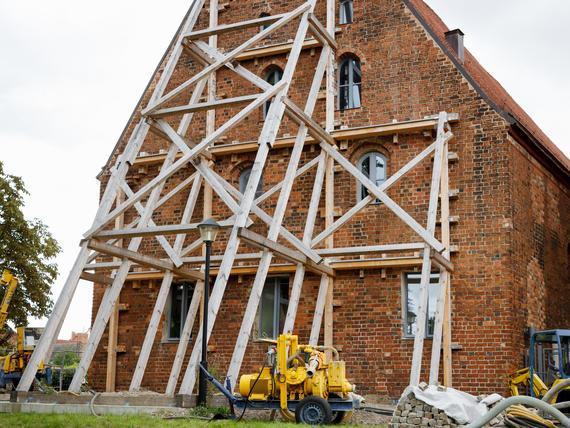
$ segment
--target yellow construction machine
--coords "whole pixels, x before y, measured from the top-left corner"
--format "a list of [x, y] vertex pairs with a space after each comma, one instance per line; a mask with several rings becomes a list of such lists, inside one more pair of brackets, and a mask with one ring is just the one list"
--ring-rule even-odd
[[[529, 367], [507, 375], [507, 380], [511, 396], [519, 395], [519, 388], [523, 387], [528, 390], [528, 395], [539, 398], [543, 397], [550, 389], [566, 379], [570, 378], [570, 330], [557, 329], [537, 332], [531, 335], [531, 341], [529, 351]], [[570, 386], [553, 395], [550, 404], [570, 401]]]
[[[39, 338], [43, 330], [42, 328], [22, 327], [17, 327], [17, 346], [16, 351], [4, 356], [0, 356], [0, 388], [11, 390], [16, 387]], [[8, 270], [4, 270], [2, 277], [0, 280], [0, 285], [8, 285], [0, 309], [0, 331], [3, 327], [8, 313], [8, 306], [17, 286], [18, 281]], [[51, 383], [51, 367], [44, 367], [43, 360], [38, 368], [37, 378], [46, 378], [47, 382]]]
[[[299, 344], [297, 335], [282, 335], [276, 340], [267, 340], [272, 346], [267, 354], [260, 373], [242, 375], [239, 382], [240, 396], [234, 396], [231, 392], [231, 385], [225, 388], [202, 368], [209, 380], [228, 397], [231, 406], [240, 409], [264, 409], [279, 410], [285, 419], [313, 426], [334, 423], [339, 423], [348, 418], [354, 409], [360, 407], [361, 397], [354, 394], [355, 386], [345, 378], [345, 362], [338, 359], [338, 352], [334, 348]], [[332, 357], [329, 362], [324, 351], [331, 351]]]

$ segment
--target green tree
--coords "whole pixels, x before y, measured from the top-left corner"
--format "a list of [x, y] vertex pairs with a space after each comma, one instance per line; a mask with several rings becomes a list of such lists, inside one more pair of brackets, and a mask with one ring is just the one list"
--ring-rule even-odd
[[[51, 364], [56, 365], [61, 365], [65, 362], [65, 367], [76, 367], [80, 360], [79, 357], [75, 351], [70, 351], [66, 350], [66, 351], [54, 353], [56, 355], [52, 359]], [[64, 359], [64, 352], [65, 354], [65, 361]]]
[[[58, 275], [56, 263], [49, 263], [61, 250], [57, 242], [52, 236], [47, 227], [38, 219], [26, 220], [22, 211], [24, 204], [24, 196], [28, 194], [21, 177], [5, 174], [2, 162], [0, 162], [0, 269], [9, 269], [19, 280], [18, 286], [8, 309], [8, 320], [13, 322], [16, 326], [27, 325], [28, 316], [41, 317], [48, 315], [52, 307], [53, 303], [50, 297], [50, 289]], [[0, 290], [0, 300], [6, 290]]]

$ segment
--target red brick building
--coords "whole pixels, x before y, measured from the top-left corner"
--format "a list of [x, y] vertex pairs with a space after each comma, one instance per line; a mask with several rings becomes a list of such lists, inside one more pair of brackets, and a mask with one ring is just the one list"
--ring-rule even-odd
[[[451, 32], [422, 0], [337, 1], [337, 71], [335, 125], [337, 131], [419, 120], [442, 111], [459, 115], [450, 125], [454, 137], [449, 143], [451, 259], [455, 267], [451, 281], [453, 385], [470, 393], [505, 392], [505, 374], [523, 366], [527, 328], [570, 328], [570, 292], [568, 288], [570, 248], [570, 161], [463, 46], [461, 32]], [[359, 393], [398, 397], [407, 384], [412, 353], [420, 259], [414, 250], [393, 258], [381, 256], [365, 265], [350, 265], [337, 269], [334, 284], [334, 343], [347, 365], [347, 376], [358, 385]], [[131, 273], [120, 294], [116, 365], [116, 389], [128, 389], [159, 289], [161, 275], [143, 270]], [[432, 131], [410, 132], [397, 135], [379, 133], [337, 142], [341, 153], [380, 184], [433, 142]], [[210, 340], [210, 365], [225, 375], [243, 316], [256, 267], [253, 261], [241, 261], [242, 267], [232, 270]], [[164, 392], [194, 284], [178, 281], [172, 286], [141, 387]], [[256, 338], [273, 335], [282, 327], [295, 267], [273, 260], [241, 373], [251, 372], [261, 363], [266, 345], [253, 343]], [[257, 150], [254, 141], [264, 123], [264, 110], [260, 108], [215, 144], [213, 169], [238, 189], [246, 183]], [[335, 247], [418, 241], [416, 236], [382, 203], [371, 203], [334, 234]], [[241, 54], [241, 65], [273, 84], [280, 80], [288, 55], [282, 48], [295, 29], [287, 25], [261, 42], [255, 54]], [[389, 190], [390, 197], [422, 224], [426, 221], [432, 163], [427, 160]], [[284, 12], [303, 2], [232, 0], [219, 10], [221, 25]], [[148, 156], [138, 156], [126, 179], [135, 191], [157, 174], [167, 142], [150, 133], [141, 148]], [[284, 226], [301, 237], [315, 174], [314, 168], [296, 182], [286, 211]], [[308, 42], [301, 55], [289, 97], [300, 106], [309, 89], [321, 47]], [[294, 330], [304, 342], [308, 340], [319, 283], [318, 275], [308, 275], [304, 283]], [[343, 214], [366, 195], [350, 174], [339, 169], [334, 176], [334, 207]], [[100, 178], [103, 189], [110, 177], [109, 167], [123, 149], [166, 64], [172, 45], [152, 78]], [[260, 192], [282, 181], [290, 148], [284, 143], [271, 150], [264, 170]], [[254, 87], [224, 67], [217, 72], [217, 96], [221, 99], [243, 95]], [[104, 335], [91, 366], [89, 381], [94, 390], [105, 389], [108, 338]], [[188, 196], [189, 189], [165, 202], [152, 216], [155, 224], [167, 224], [181, 212]], [[195, 60], [184, 54], [167, 91], [182, 83], [200, 69]], [[206, 135], [206, 112], [198, 112], [185, 137], [197, 143]], [[260, 30], [256, 27], [218, 37], [218, 46], [234, 47]], [[190, 164], [168, 179], [164, 190], [172, 189], [195, 171]], [[430, 332], [433, 327], [433, 300], [431, 294], [423, 367], [429, 367]], [[224, 219], [232, 214], [213, 193], [213, 218]], [[319, 95], [313, 117], [319, 123], [325, 122], [325, 94]], [[300, 165], [307, 164], [319, 154], [314, 144], [306, 143]], [[202, 221], [204, 194], [201, 190], [192, 222]], [[285, 121], [279, 133], [284, 141], [295, 132], [295, 124]], [[164, 257], [155, 240], [144, 239], [141, 247]], [[94, 316], [105, 288], [99, 284], [94, 291]], [[214, 255], [222, 255], [226, 237], [222, 235], [213, 246]], [[259, 206], [271, 214], [277, 200], [274, 195]], [[315, 15], [325, 23], [324, 2], [317, 2]], [[315, 235], [325, 228], [325, 219], [319, 214], [315, 223]], [[196, 28], [207, 27], [207, 14], [201, 14]], [[257, 225], [252, 230], [265, 235], [268, 228]], [[124, 224], [135, 214], [127, 210]], [[240, 252], [251, 252], [243, 243]], [[196, 321], [192, 341], [199, 329]], [[218, 114], [218, 123], [228, 119]], [[191, 256], [201, 255], [199, 247]]]

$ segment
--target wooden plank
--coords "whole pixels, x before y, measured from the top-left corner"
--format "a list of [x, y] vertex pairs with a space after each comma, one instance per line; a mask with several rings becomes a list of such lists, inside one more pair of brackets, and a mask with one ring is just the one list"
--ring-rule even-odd
[[334, 276], [334, 270], [322, 264], [316, 264], [299, 251], [291, 249], [274, 241], [269, 240], [261, 235], [255, 233], [244, 228], [240, 228], [239, 232], [238, 232], [243, 241], [262, 249], [266, 249], [277, 254], [278, 256], [295, 263], [301, 263], [306, 266], [306, 268], [314, 272], [328, 274], [326, 275]]
[[[321, 196], [327, 159], [326, 154], [322, 153], [318, 156], [319, 162], [315, 176], [309, 208], [307, 213], [303, 237], [303, 243], [307, 245], [310, 244], [310, 240], [313, 233], [315, 221]], [[305, 275], [305, 268], [303, 264], [298, 263], [296, 268], [290, 295], [288, 307], [283, 329], [284, 334], [293, 332], [294, 325], [302, 288], [303, 282]]]
[[439, 378], [439, 368], [441, 348], [442, 338], [443, 311], [444, 311], [446, 288], [446, 270], [441, 268], [440, 267], [436, 308], [435, 313], [434, 331], [432, 341], [432, 348], [429, 378], [429, 384], [434, 385], [438, 384]]
[[164, 274], [149, 323], [147, 329], [145, 336], [130, 385], [129, 389], [130, 393], [139, 390], [154, 341], [158, 328], [169, 294], [173, 277], [172, 271], [166, 270]]
[[210, 110], [221, 108], [225, 108], [248, 103], [255, 100], [260, 94], [252, 94], [248, 95], [200, 103], [160, 109], [148, 115], [156, 119], [168, 117], [185, 113], [193, 113], [201, 111]]
[[[317, 245], [347, 222], [365, 207], [375, 200], [377, 200], [375, 196], [368, 195], [360, 201], [331, 225], [327, 227], [312, 240], [311, 245], [313, 248]], [[402, 177], [417, 165], [423, 161], [435, 148], [435, 143], [433, 143], [416, 156], [379, 186], [380, 191], [385, 191], [397, 182]]]
[[276, 14], [278, 15], [267, 16], [245, 21], [229, 24], [221, 25], [191, 32], [184, 35], [185, 39], [189, 40], [193, 40], [210, 36], [217, 35], [232, 31], [254, 27], [258, 27], [264, 24], [271, 24], [285, 17], [288, 14]]
[[148, 266], [158, 269], [165, 270], [169, 270], [181, 277], [193, 280], [204, 280], [204, 274], [184, 268], [176, 268], [172, 262], [163, 260], [130, 250], [113, 246], [96, 240], [88, 240], [88, 247], [105, 254], [110, 255], [115, 257], [126, 258], [141, 265]]
[[[143, 228], [138, 229], [132, 228], [117, 230], [113, 230], [103, 231], [94, 236], [99, 239], [120, 238], [145, 237], [149, 236], [168, 235], [195, 232], [199, 232], [198, 227], [198, 223], [191, 223], [187, 224], [179, 224], [165, 225]], [[227, 229], [232, 227], [234, 222], [230, 220], [219, 221], [220, 229]]]
[[392, 244], [368, 246], [344, 247], [318, 249], [317, 252], [322, 256], [332, 256], [357, 255], [371, 253], [384, 253], [406, 251], [416, 251], [424, 249], [424, 243], [408, 243], [406, 244]]
[[[451, 340], [451, 306], [450, 297], [451, 275], [448, 271], [445, 274], [445, 296], [443, 322], [443, 384], [452, 388], [452, 363]], [[441, 211], [442, 227], [441, 231], [442, 235], [442, 242], [446, 248], [443, 253], [444, 257], [450, 258], [450, 231], [449, 222], [445, 221], [449, 216], [449, 199], [451, 196], [449, 188], [448, 155], [448, 143], [444, 142], [442, 160], [443, 161], [440, 188]]]
[[378, 187], [336, 150], [325, 142], [320, 145], [339, 163], [361, 183], [375, 196], [379, 199], [405, 223], [421, 237], [426, 243], [437, 251], [443, 250], [443, 245], [431, 235], [414, 219], [382, 191]]
[[165, 394], [170, 395], [174, 394], [175, 390], [180, 374], [184, 359], [191, 335], [192, 330], [202, 297], [204, 289], [204, 281], [198, 281], [196, 285], [181, 335], [169, 377], [166, 389]]
[[[325, 90], [326, 88], [325, 103], [325, 131], [330, 134], [334, 128], [335, 102], [334, 98], [335, 86], [335, 59], [333, 51], [330, 50], [327, 64]], [[325, 200], [325, 229], [331, 228], [334, 221], [334, 162], [332, 157], [328, 157], [326, 167]], [[328, 278], [324, 304], [325, 317], [324, 340], [325, 345], [333, 346], [333, 308], [334, 282], [333, 278]], [[326, 30], [334, 39], [335, 33], [335, 0], [327, 0], [327, 22]], [[332, 234], [326, 238], [325, 245], [329, 249], [334, 247], [334, 239]], [[315, 310], [314, 319], [318, 316], [317, 312], [321, 310], [322, 303], [317, 299]], [[313, 341], [318, 342], [319, 329], [314, 326], [315, 333], [310, 333], [313, 337]], [[326, 356], [330, 360], [332, 356], [330, 351], [326, 351]], [[325, 287], [324, 278], [322, 278], [321, 286]], [[322, 289], [319, 289], [319, 297]]]
[[309, 345], [315, 346], [318, 345], [318, 340], [320, 332], [323, 317], [323, 313], [325, 308], [328, 291], [329, 284], [329, 277], [325, 275], [322, 275], [321, 278], [317, 300], [315, 304], [315, 309], [310, 335], [309, 341]]
[[422, 259], [415, 257], [403, 257], [399, 258], [395, 258], [375, 259], [371, 260], [367, 259], [353, 260], [345, 260], [331, 261], [330, 266], [335, 269], [335, 271], [345, 270], [366, 269], [392, 268], [401, 267], [410, 267], [417, 266], [422, 264]]
[[[243, 61], [266, 57], [267, 56], [275, 56], [289, 53], [293, 47], [293, 43], [281, 43], [273, 45], [247, 49], [234, 58], [239, 61]], [[319, 39], [311, 39], [303, 40], [302, 48], [303, 50], [316, 48], [321, 46], [322, 44]]]
[[99, 274], [93, 274], [86, 272], [82, 272], [80, 276], [81, 279], [89, 281], [94, 283], [106, 285], [112, 285], [113, 283], [113, 279], [107, 276]]
[[334, 51], [338, 50], [338, 44], [335, 40], [333, 35], [325, 28], [315, 16], [312, 12], [309, 16], [309, 31], [318, 39], [324, 44], [328, 44]]
[[336, 144], [333, 137], [327, 132], [320, 127], [319, 124], [306, 113], [303, 111], [290, 100], [288, 99], [284, 99], [282, 100], [286, 107], [285, 111], [289, 116], [300, 124], [304, 124], [308, 128], [308, 132], [312, 134], [314, 138], [327, 142], [332, 145]]
[[[418, 314], [416, 320], [416, 328], [410, 375], [410, 385], [416, 386], [420, 383], [420, 378], [426, 322], [429, 293], [429, 287], [431, 268], [431, 257], [429, 245], [427, 243], [424, 249], [420, 288], [420, 292], [418, 306]], [[439, 116], [436, 146], [430, 191], [428, 210], [426, 231], [429, 235], [433, 236], [435, 228], [439, 189], [440, 185], [443, 147], [444, 141], [444, 125], [446, 121], [446, 112], [441, 112]]]
[[432, 249], [430, 251], [430, 255], [432, 259], [433, 262], [443, 269], [447, 271], [452, 272], [454, 271], [454, 266], [452, 262], [447, 258], [443, 255], [439, 253]]

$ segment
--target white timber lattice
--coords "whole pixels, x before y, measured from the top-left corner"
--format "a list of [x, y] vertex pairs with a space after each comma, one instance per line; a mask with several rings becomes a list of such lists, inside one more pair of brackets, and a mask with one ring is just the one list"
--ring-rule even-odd
[[[106, 285], [84, 353], [68, 390], [78, 392], [120, 295], [124, 283], [133, 266], [147, 266], [164, 273], [129, 389], [136, 392], [140, 387], [174, 277], [194, 280], [196, 284], [166, 389], [168, 395], [176, 392], [190, 335], [198, 312], [206, 278], [199, 266], [203, 258], [189, 256], [203, 245], [198, 238], [185, 246], [189, 234], [195, 233], [197, 225], [191, 223], [200, 191], [214, 192], [232, 214], [228, 219], [218, 219], [228, 238], [210, 298], [208, 326], [200, 325], [178, 393], [190, 394], [196, 381], [203, 327], [211, 335], [230, 275], [237, 260], [256, 260], [257, 267], [227, 375], [235, 386], [270, 266], [274, 258], [286, 259], [296, 266], [283, 332], [293, 332], [306, 270], [321, 276], [309, 342], [317, 345], [323, 320], [325, 345], [332, 345], [332, 300], [335, 271], [329, 258], [336, 254], [359, 255], [372, 252], [422, 250], [423, 254], [419, 309], [410, 383], [419, 384], [430, 272], [433, 263], [441, 272], [429, 382], [437, 382], [441, 342], [449, 344], [449, 317], [444, 316], [450, 280], [449, 226], [447, 144], [452, 135], [447, 112], [428, 119], [437, 125], [436, 140], [378, 187], [339, 151], [334, 136], [334, 57], [337, 46], [334, 36], [334, 0], [326, 0], [327, 22], [323, 26], [313, 13], [317, 0], [309, 0], [285, 13], [237, 23], [218, 25], [217, 0], [209, 1], [209, 25], [206, 29], [194, 30], [200, 13], [206, 13], [205, 0], [195, 0], [192, 5], [153, 93], [126, 145], [113, 166], [92, 226], [84, 235], [78, 256], [17, 389], [28, 391], [41, 361], [47, 358], [60, 330], [80, 278]], [[212, 169], [212, 149], [215, 143], [252, 113], [263, 108], [267, 101], [271, 103], [257, 141], [258, 147], [247, 185], [243, 194]], [[421, 242], [374, 246], [334, 248], [334, 233], [377, 198], [418, 235]], [[237, 62], [236, 57], [279, 29], [294, 23], [297, 28], [281, 81], [271, 85]], [[434, 155], [427, 224], [423, 226], [388, 196], [387, 190], [407, 173]], [[273, 148], [285, 115], [298, 126], [283, 178], [278, 184], [256, 198], [256, 192], [269, 154]], [[170, 144], [159, 173], [135, 191], [125, 179], [150, 131]], [[304, 108], [297, 106], [288, 97], [304, 42], [310, 33], [320, 42], [322, 49]], [[302, 237], [298, 237], [284, 226], [283, 222], [295, 180], [313, 169], [315, 178]], [[346, 171], [368, 190], [368, 196], [334, 220], [334, 166]], [[255, 85], [256, 93], [223, 99], [216, 98], [216, 71], [226, 68]], [[189, 193], [185, 208], [174, 224], [156, 225], [152, 219], [153, 213], [171, 198], [188, 187]], [[217, 47], [217, 36], [223, 33], [262, 25], [264, 29], [238, 46], [225, 51]], [[183, 53], [193, 57], [203, 68], [187, 80], [165, 93]], [[192, 142], [190, 128], [194, 112], [207, 111], [205, 137], [198, 143]], [[326, 121], [324, 129], [312, 117], [323, 78], [326, 83]], [[320, 152], [313, 160], [301, 166], [299, 162], [307, 139], [317, 141]], [[190, 164], [193, 173], [170, 191], [165, 192], [165, 181]], [[156, 240], [167, 256], [163, 259], [143, 252], [142, 240], [150, 237]], [[246, 105], [239, 112], [218, 127], [215, 118], [216, 110]], [[325, 228], [315, 235], [314, 227], [324, 187], [326, 211]], [[443, 229], [441, 242], [435, 235], [436, 216], [440, 199]], [[262, 202], [279, 193], [272, 216], [261, 208]], [[249, 229], [256, 222], [267, 224], [268, 232], [264, 237]], [[259, 253], [238, 254], [240, 243], [260, 249]], [[188, 104], [174, 105], [178, 94], [191, 94]], [[204, 217], [212, 214], [211, 198], [204, 197]], [[119, 220], [127, 212], [136, 214], [128, 225]], [[113, 262], [96, 262], [98, 255], [115, 257]], [[450, 353], [444, 353], [444, 367], [450, 367]], [[100, 270], [114, 272], [110, 276], [88, 272]], [[173, 244], [164, 235], [176, 235]], [[200, 101], [207, 88], [207, 101]], [[177, 128], [171, 124], [180, 117]]]

